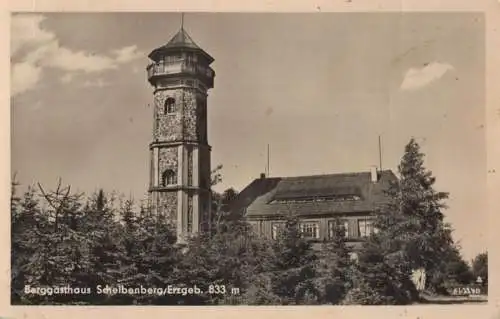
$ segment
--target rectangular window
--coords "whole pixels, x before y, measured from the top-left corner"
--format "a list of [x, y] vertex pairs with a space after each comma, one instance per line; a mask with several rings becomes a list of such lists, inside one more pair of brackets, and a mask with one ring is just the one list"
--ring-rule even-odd
[[305, 222], [300, 224], [300, 230], [303, 237], [304, 238], [314, 239], [318, 239], [319, 237], [319, 224], [316, 222]]
[[259, 234], [259, 222], [250, 222], [250, 224], [254, 233], [257, 234]]
[[273, 240], [277, 240], [279, 236], [279, 234], [283, 228], [284, 224], [282, 223], [272, 223], [271, 227], [272, 229], [272, 238]]
[[358, 220], [359, 236], [362, 237], [367, 237], [374, 233], [375, 231], [373, 225], [373, 221], [370, 219], [361, 219], [363, 220]]
[[[328, 227], [329, 239], [333, 239], [335, 235], [335, 228], [337, 221], [333, 220], [332, 220], [328, 222]], [[338, 222], [343, 226], [344, 230], [344, 237], [347, 238], [349, 237], [349, 222], [346, 220]]]

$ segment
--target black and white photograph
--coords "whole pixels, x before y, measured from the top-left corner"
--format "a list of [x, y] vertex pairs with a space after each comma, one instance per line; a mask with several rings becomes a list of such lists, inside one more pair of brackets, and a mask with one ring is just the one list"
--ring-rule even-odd
[[12, 12], [10, 18], [10, 178], [10, 304], [27, 306], [50, 305], [87, 306], [136, 305], [174, 306], [409, 305], [488, 305], [488, 220], [487, 205], [486, 73], [485, 14], [480, 12], [367, 12], [261, 13], [173, 12]]

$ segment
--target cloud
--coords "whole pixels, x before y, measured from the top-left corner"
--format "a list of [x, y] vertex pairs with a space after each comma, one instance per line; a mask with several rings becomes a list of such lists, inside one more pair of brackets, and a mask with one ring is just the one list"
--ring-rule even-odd
[[96, 87], [100, 88], [111, 85], [111, 83], [99, 78], [100, 79], [92, 80], [94, 81], [89, 80], [85, 81], [82, 85], [84, 87]]
[[19, 52], [22, 48], [37, 47], [51, 42], [55, 40], [55, 34], [42, 29], [40, 27], [41, 22], [45, 20], [44, 16], [36, 14], [24, 14], [22, 15], [14, 15], [12, 21], [12, 28], [11, 49], [11, 54], [13, 55]]
[[434, 62], [427, 64], [422, 68], [410, 68], [406, 73], [400, 88], [403, 90], [415, 90], [423, 87], [430, 84], [435, 81], [441, 78], [446, 73], [454, 69], [454, 68], [451, 64]]
[[139, 51], [138, 50], [136, 45], [125, 47], [123, 48], [118, 50], [114, 50], [113, 52], [116, 56], [116, 58], [117, 62], [122, 63], [127, 63], [134, 60], [144, 57], [144, 53], [143, 53]]
[[81, 51], [76, 52], [63, 47], [58, 47], [48, 58], [46, 64], [52, 67], [71, 72], [75, 72], [80, 71], [88, 73], [104, 71], [105, 70], [114, 69], [118, 67], [116, 61], [106, 56], [92, 54], [87, 52]]
[[60, 78], [60, 81], [63, 83], [68, 83], [72, 82], [74, 78], [74, 74], [70, 73], [68, 73], [64, 75]]
[[11, 87], [13, 96], [20, 94], [32, 88], [40, 81], [42, 69], [35, 65], [25, 62], [15, 64], [12, 68]]
[[11, 56], [15, 56], [17, 61], [11, 66], [12, 92], [13, 96], [20, 94], [34, 88], [41, 80], [44, 68], [54, 68], [67, 73], [60, 80], [64, 83], [68, 83], [73, 79], [73, 75], [78, 72], [90, 74], [116, 69], [121, 65], [126, 64], [143, 57], [144, 53], [138, 50], [137, 46], [128, 46], [123, 48], [111, 50], [108, 54], [100, 54], [84, 51], [76, 51], [60, 45], [59, 41], [54, 33], [44, 28], [41, 23], [46, 19], [43, 15], [35, 14], [22, 14], [12, 16], [12, 29]]

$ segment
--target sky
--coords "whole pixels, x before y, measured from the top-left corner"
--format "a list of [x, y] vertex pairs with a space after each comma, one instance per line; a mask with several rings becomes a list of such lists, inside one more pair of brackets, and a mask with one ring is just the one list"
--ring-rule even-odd
[[[414, 136], [425, 154], [425, 165], [437, 177], [436, 190], [450, 192], [445, 218], [453, 225], [464, 256], [469, 260], [487, 248], [485, 109], [484, 18], [479, 14], [453, 13], [191, 13], [185, 16], [184, 27], [196, 43], [214, 57], [215, 85], [208, 97], [208, 136], [212, 149], [212, 166], [223, 164], [223, 181], [215, 190], [231, 187], [241, 190], [266, 169], [266, 145], [270, 144], [270, 176], [291, 176], [364, 171], [379, 163], [378, 136], [382, 139], [382, 168], [396, 171], [406, 143]], [[51, 13], [51, 14], [13, 14], [11, 26], [11, 170], [22, 185], [40, 182], [48, 188], [56, 187], [58, 177], [77, 190], [89, 193], [101, 188], [143, 198], [148, 186], [149, 168], [148, 145], [152, 137], [152, 90], [146, 79], [147, 54], [170, 39], [179, 29], [180, 13]]]

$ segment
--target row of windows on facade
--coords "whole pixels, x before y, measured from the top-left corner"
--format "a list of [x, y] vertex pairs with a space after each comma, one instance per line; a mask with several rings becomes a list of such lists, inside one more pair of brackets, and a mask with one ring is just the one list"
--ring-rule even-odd
[[277, 199], [272, 201], [271, 204], [280, 203], [300, 203], [313, 202], [336, 201], [338, 202], [343, 201], [357, 201], [361, 200], [361, 197], [357, 195], [336, 195], [332, 196], [327, 196], [305, 197], [299, 198], [281, 199]]
[[[168, 61], [162, 60], [152, 63], [147, 66], [148, 73], [152, 74], [169, 73], [180, 73], [185, 72], [192, 73], [194, 72], [206, 77], [211, 78], [214, 74], [213, 70], [202, 65], [193, 60], [187, 59], [177, 58], [179, 59], [172, 59]], [[180, 70], [178, 69], [180, 65]], [[174, 68], [170, 67], [174, 66]]]
[[[301, 234], [303, 238], [312, 239], [320, 239], [319, 222], [303, 222], [299, 224]], [[367, 237], [374, 233], [378, 232], [377, 231], [373, 224], [373, 220], [367, 219], [358, 220], [357, 224], [359, 237]], [[280, 231], [284, 228], [284, 222], [276, 222], [272, 224], [272, 239], [276, 240]], [[328, 221], [328, 238], [333, 239], [335, 235], [335, 231], [336, 221]], [[343, 221], [342, 224], [344, 231], [344, 238], [352, 238], [354, 237], [350, 230], [348, 221]]]
[[197, 57], [198, 56], [189, 54], [183, 53], [185, 54], [181, 54], [164, 56], [160, 59], [160, 62], [176, 62], [183, 59], [187, 59], [189, 61], [197, 62]]
[[179, 53], [174, 55], [165, 55], [160, 58], [159, 62], [167, 62], [165, 63], [173, 62], [177, 62], [183, 60], [185, 60], [189, 62], [198, 62], [198, 56], [199, 55], [190, 53], [184, 52], [183, 53]]

